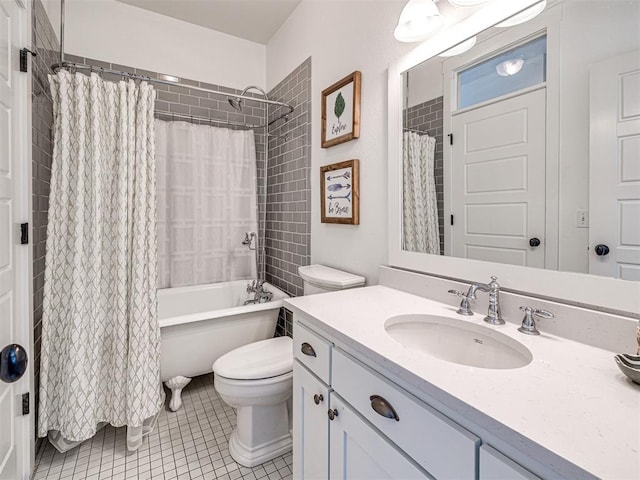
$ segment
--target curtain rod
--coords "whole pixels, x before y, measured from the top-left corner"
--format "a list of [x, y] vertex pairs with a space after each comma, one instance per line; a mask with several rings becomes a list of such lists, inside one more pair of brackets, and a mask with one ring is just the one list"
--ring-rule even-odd
[[148, 76], [98, 66], [94, 66], [80, 63], [63, 61], [65, 62], [56, 63], [51, 66], [52, 71], [56, 73], [61, 69], [72, 69], [89, 70], [93, 72], [111, 74], [132, 79], [172, 86], [178, 86], [207, 93], [211, 93], [223, 96], [255, 101], [261, 103], [283, 107], [289, 109], [282, 116], [287, 115], [294, 111], [294, 107], [287, 103], [238, 94], [224, 92], [219, 90], [204, 88], [186, 84], [183, 84], [179, 81], [172, 81], [160, 79], [156, 79]]
[[[205, 122], [210, 124], [214, 123], [227, 125], [244, 127], [252, 129], [255, 128], [260, 128], [266, 126], [266, 125], [254, 125], [238, 122], [219, 120], [207, 117], [167, 112], [159, 111], [155, 111], [154, 114], [157, 117], [169, 117], [173, 120], [176, 118], [186, 119], [192, 121], [196, 120], [201, 122]], [[282, 139], [286, 141], [288, 140], [288, 134], [282, 135], [272, 134], [268, 133], [267, 137]], [[267, 124], [271, 125], [275, 120]]]

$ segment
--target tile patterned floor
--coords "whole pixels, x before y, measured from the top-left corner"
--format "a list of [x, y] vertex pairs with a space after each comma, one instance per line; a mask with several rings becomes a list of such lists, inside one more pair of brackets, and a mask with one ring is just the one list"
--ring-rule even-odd
[[60, 454], [47, 441], [36, 457], [36, 471], [32, 480], [122, 480], [126, 479], [191, 480], [232, 480], [236, 479], [259, 480], [292, 479], [292, 457], [290, 453], [253, 468], [245, 468], [234, 462], [228, 452], [228, 439], [236, 423], [235, 411], [221, 400], [213, 388], [213, 374], [195, 377], [183, 392], [183, 407], [176, 412], [171, 412], [166, 405], [160, 415], [156, 429], [146, 438], [139, 451], [131, 453], [126, 450], [126, 433], [124, 428], [106, 427], [79, 447], [65, 454]]

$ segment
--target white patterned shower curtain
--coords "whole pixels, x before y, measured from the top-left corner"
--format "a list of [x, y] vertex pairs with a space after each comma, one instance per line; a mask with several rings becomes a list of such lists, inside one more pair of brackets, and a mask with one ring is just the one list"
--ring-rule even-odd
[[154, 89], [146, 83], [105, 82], [95, 74], [88, 76], [61, 71], [50, 78], [54, 110], [54, 147], [47, 238], [43, 311], [38, 436], [47, 436], [57, 449], [66, 450], [93, 436], [101, 425], [127, 426], [128, 449], [140, 447], [143, 435], [151, 429], [164, 400], [159, 371], [160, 334], [156, 311], [157, 269], [154, 143]]
[[182, 122], [156, 120], [157, 205], [158, 217], [158, 267], [160, 288], [202, 284], [252, 278], [256, 278], [255, 253], [242, 244], [246, 231], [257, 232], [256, 187], [256, 150], [253, 130], [234, 130]]
[[403, 249], [407, 251], [435, 254], [440, 254], [439, 226], [434, 171], [434, 159], [436, 139], [425, 134], [421, 135], [414, 132], [404, 132], [403, 151]]

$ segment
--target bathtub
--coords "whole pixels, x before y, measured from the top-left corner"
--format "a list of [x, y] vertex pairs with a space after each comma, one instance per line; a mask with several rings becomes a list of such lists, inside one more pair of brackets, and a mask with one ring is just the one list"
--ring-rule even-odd
[[164, 289], [158, 290], [158, 314], [161, 333], [161, 379], [171, 391], [170, 409], [176, 411], [182, 405], [181, 396], [182, 389], [189, 383], [192, 377], [212, 372], [212, 363], [222, 355], [242, 345], [273, 337], [280, 308], [288, 295], [272, 285], [265, 282], [265, 289], [273, 293], [273, 300], [267, 303], [243, 305], [245, 301], [254, 297], [246, 292], [248, 280], [212, 284]]

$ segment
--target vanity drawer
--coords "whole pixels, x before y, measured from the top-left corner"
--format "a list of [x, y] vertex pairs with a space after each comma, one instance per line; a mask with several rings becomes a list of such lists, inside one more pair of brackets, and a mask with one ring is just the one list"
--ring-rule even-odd
[[293, 330], [294, 357], [303, 364], [319, 378], [328, 385], [330, 385], [330, 373], [331, 352], [332, 344], [314, 332], [299, 323], [294, 321]]
[[[476, 479], [477, 454], [480, 439], [407, 392], [341, 351], [334, 348], [332, 363], [332, 374], [333, 388], [362, 415], [432, 475], [439, 479]], [[392, 416], [388, 418], [374, 410], [374, 406], [379, 410]], [[389, 408], [390, 405], [398, 416], [393, 419], [393, 413]]]

